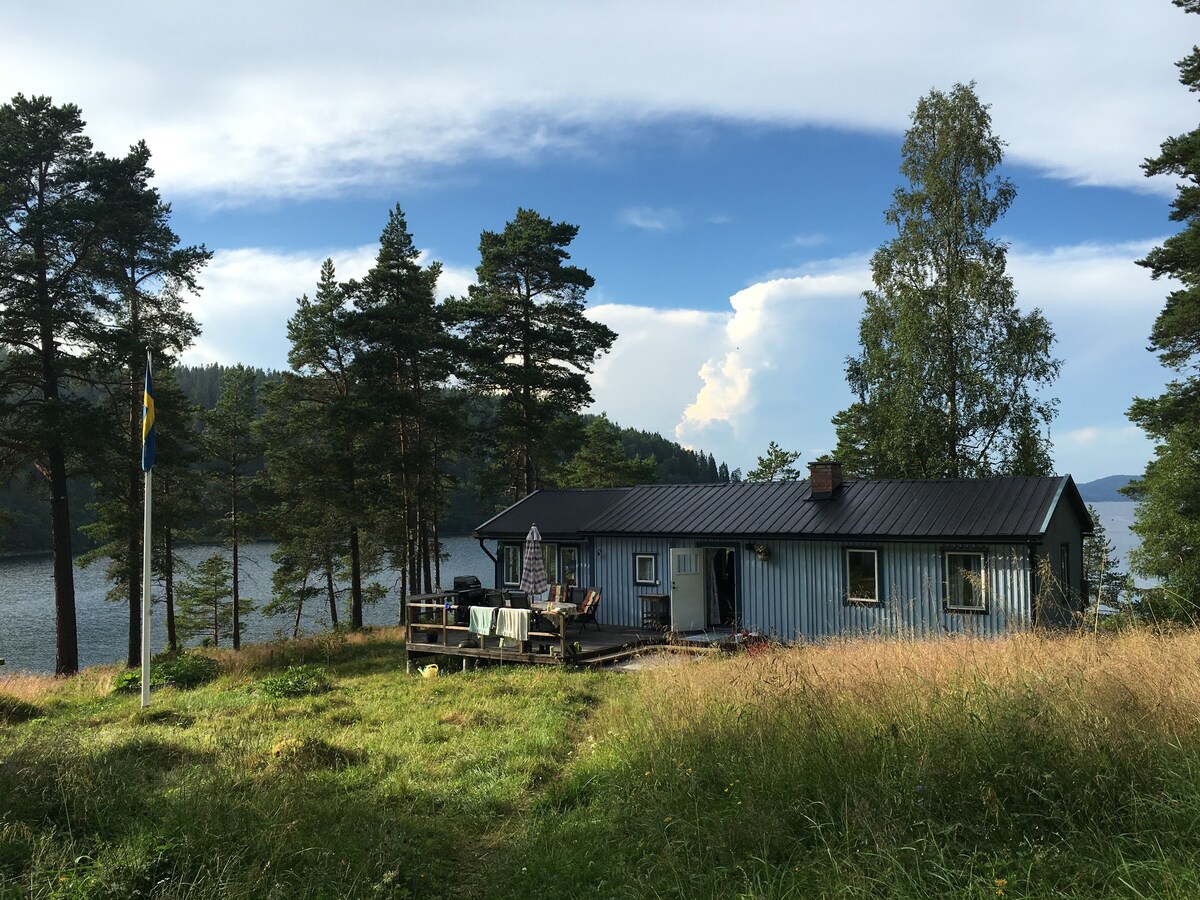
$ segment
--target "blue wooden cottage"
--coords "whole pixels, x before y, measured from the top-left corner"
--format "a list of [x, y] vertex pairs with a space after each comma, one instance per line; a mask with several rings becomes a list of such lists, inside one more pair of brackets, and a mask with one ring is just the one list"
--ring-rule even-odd
[[496, 587], [517, 586], [524, 536], [535, 522], [543, 536], [543, 553], [550, 580], [604, 589], [600, 623], [637, 627], [656, 609], [673, 631], [748, 629], [786, 640], [868, 634], [922, 634], [952, 632], [996, 635], [1038, 624], [1062, 624], [1084, 605], [1082, 542], [1093, 526], [1071, 476], [941, 480], [845, 480], [838, 463], [815, 463], [807, 481], [643, 486], [616, 489], [536, 491], [477, 528], [478, 539], [496, 542]]

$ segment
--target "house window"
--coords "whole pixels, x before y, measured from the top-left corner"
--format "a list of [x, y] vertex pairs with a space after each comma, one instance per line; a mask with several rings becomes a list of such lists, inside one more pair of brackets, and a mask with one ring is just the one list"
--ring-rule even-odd
[[658, 585], [657, 568], [657, 557], [653, 554], [635, 554], [634, 558], [635, 568], [635, 585]]
[[578, 547], [570, 546], [562, 546], [559, 551], [561, 576], [562, 582], [568, 585], [577, 585], [579, 573], [578, 564]]
[[848, 598], [850, 602], [865, 602], [878, 603], [880, 599], [879, 588], [878, 551], [863, 549], [847, 549], [846, 554], [846, 563]]
[[953, 609], [980, 611], [985, 610], [984, 583], [984, 553], [954, 551], [945, 553], [946, 581], [946, 594], [945, 601], [948, 608]]
[[1070, 546], [1067, 542], [1060, 545], [1060, 567], [1059, 576], [1064, 596], [1068, 593], [1070, 585]]
[[549, 543], [542, 543], [541, 548], [545, 572], [548, 583], [560, 583], [558, 548], [557, 544]]
[[522, 566], [522, 545], [516, 544], [511, 544], [503, 546], [503, 584], [508, 585], [519, 586]]

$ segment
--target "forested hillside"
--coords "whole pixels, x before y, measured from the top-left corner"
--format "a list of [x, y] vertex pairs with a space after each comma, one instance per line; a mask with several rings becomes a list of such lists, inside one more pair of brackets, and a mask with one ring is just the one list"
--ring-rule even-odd
[[[43, 479], [32, 468], [0, 486], [0, 552], [12, 554], [41, 553], [50, 551], [50, 523]], [[628, 458], [654, 459], [657, 483], [697, 483], [740, 479], [740, 473], [701, 450], [693, 451], [654, 432], [620, 428], [620, 444]], [[475, 527], [508, 504], [502, 493], [486, 487], [481, 460], [470, 452], [471, 442], [449, 462], [447, 474], [454, 481], [440, 528], [444, 535], [469, 534]], [[229, 367], [212, 364], [205, 366], [176, 366], [173, 371], [176, 382], [189, 401], [204, 411], [215, 408], [223, 378]], [[95, 521], [95, 493], [87, 476], [75, 476], [71, 484], [72, 521], [82, 528]], [[568, 430], [555, 456], [562, 462], [579, 450], [587, 426], [597, 417], [579, 416], [578, 427]], [[256, 388], [279, 377], [277, 372], [252, 368]], [[82, 532], [76, 535], [80, 552], [94, 548], [94, 543]], [[463, 423], [468, 432], [478, 427], [482, 417], [477, 412]], [[261, 470], [261, 463], [248, 468]]]

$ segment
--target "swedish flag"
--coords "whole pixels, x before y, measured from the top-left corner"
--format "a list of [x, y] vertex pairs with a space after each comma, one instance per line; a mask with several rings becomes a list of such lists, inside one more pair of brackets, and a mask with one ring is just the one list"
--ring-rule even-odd
[[148, 350], [147, 355], [143, 405], [142, 450], [142, 469], [147, 472], [151, 470], [155, 461], [155, 410], [150, 355]]

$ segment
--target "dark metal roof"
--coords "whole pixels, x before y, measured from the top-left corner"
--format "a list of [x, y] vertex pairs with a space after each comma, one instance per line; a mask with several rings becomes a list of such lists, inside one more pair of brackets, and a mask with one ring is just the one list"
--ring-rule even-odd
[[1070, 476], [942, 480], [848, 480], [831, 499], [812, 500], [809, 482], [727, 483], [679, 485], [649, 485], [623, 489], [538, 491], [481, 526], [476, 533], [490, 538], [523, 537], [533, 521], [546, 537], [574, 534], [688, 536], [709, 535], [814, 539], [972, 540], [987, 541], [1038, 538], [1046, 532], [1052, 512], [1062, 500], [1071, 504], [1085, 532], [1091, 532], [1090, 516]]
[[715, 535], [808, 538], [970, 539], [991, 540], [1038, 537], [1046, 531], [1051, 513], [1062, 497], [1073, 505], [1087, 531], [1091, 522], [1072, 480], [1067, 476], [945, 480], [862, 480], [846, 482], [832, 498], [813, 501], [808, 481], [790, 482], [639, 486], [631, 490], [585, 525], [583, 532], [592, 534]]
[[524, 539], [533, 523], [537, 525], [544, 539], [550, 540], [558, 537], [577, 536], [588, 522], [623, 496], [630, 488], [608, 489], [543, 489], [534, 492], [478, 527], [475, 532], [478, 536], [494, 539], [516, 538]]

